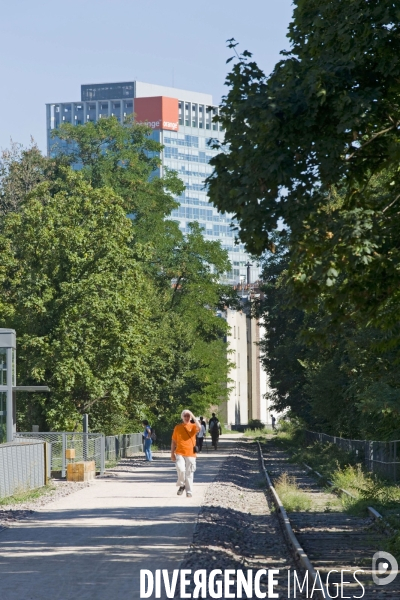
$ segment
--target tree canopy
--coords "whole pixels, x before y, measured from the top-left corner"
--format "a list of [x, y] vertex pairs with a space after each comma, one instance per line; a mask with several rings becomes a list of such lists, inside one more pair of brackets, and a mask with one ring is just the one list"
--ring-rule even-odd
[[[288, 273], [296, 294], [314, 301], [322, 289], [331, 299], [331, 310], [342, 310], [343, 295], [361, 312], [374, 316], [386, 311], [397, 275], [398, 253], [397, 225], [400, 193], [399, 156], [400, 14], [397, 2], [352, 0], [348, 2], [324, 0], [297, 0], [289, 30], [290, 51], [285, 52], [270, 76], [266, 76], [246, 51], [239, 55], [227, 80], [229, 90], [222, 103], [221, 120], [226, 131], [225, 150], [213, 159], [214, 173], [209, 179], [210, 199], [222, 210], [234, 213], [240, 225], [239, 236], [250, 251], [259, 254], [273, 245], [271, 234], [281, 224], [290, 230], [293, 258]], [[342, 295], [330, 287], [350, 281]], [[237, 44], [231, 39], [230, 46], [234, 50]]]
[[[15, 327], [18, 338], [18, 381], [22, 384], [49, 384], [51, 394], [19, 402], [20, 425], [29, 428], [34, 421], [43, 428], [66, 429], [79, 427], [81, 413], [89, 413], [92, 430], [116, 433], [137, 428], [144, 416], [162, 425], [188, 406], [197, 412], [221, 401], [227, 393], [228, 358], [225, 337], [228, 325], [216, 316], [216, 308], [234, 298], [232, 291], [219, 284], [220, 276], [230, 269], [227, 254], [218, 243], [206, 241], [197, 223], [191, 224], [191, 232], [184, 237], [175, 221], [168, 218], [184, 188], [180, 179], [172, 172], [160, 177], [160, 144], [151, 139], [149, 128], [129, 121], [122, 126], [114, 117], [75, 127], [63, 125], [56, 132], [52, 158], [43, 158], [34, 146], [30, 149], [14, 148], [13, 154], [5, 153], [0, 180], [0, 197], [4, 199], [4, 215], [0, 225], [0, 242], [3, 261], [0, 271], [0, 319], [2, 326]], [[26, 171], [28, 184], [24, 190], [21, 182]], [[10, 190], [18, 190], [12, 203]]]
[[247, 50], [238, 55], [236, 41], [228, 40], [234, 63], [227, 79], [228, 92], [223, 99], [219, 118], [227, 134], [219, 154], [211, 160], [215, 170], [208, 180], [211, 200], [220, 210], [233, 213], [239, 223], [238, 235], [250, 252], [263, 256], [266, 297], [260, 309], [268, 328], [264, 342], [265, 362], [270, 374], [276, 408], [291, 408], [311, 425], [338, 434], [391, 437], [400, 433], [400, 399], [398, 373], [400, 330], [398, 326], [400, 254], [400, 173], [399, 169], [400, 113], [400, 3], [383, 0], [295, 0], [288, 36], [290, 46], [269, 76], [264, 73]]

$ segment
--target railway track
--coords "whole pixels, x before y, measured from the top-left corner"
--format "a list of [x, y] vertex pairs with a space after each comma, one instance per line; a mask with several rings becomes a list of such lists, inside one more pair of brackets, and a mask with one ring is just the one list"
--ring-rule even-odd
[[[357, 597], [367, 600], [390, 599], [394, 600], [400, 597], [400, 575], [392, 582], [387, 585], [377, 585], [372, 578], [372, 558], [376, 552], [383, 550], [385, 545], [385, 535], [371, 516], [359, 517], [349, 515], [341, 506], [334, 494], [320, 487], [311, 475], [300, 466], [289, 463], [287, 454], [273, 446], [273, 442], [267, 442], [262, 448], [263, 462], [272, 484], [284, 473], [295, 478], [298, 487], [310, 496], [313, 508], [306, 512], [292, 512], [287, 515], [290, 525], [299, 545], [307, 556], [313, 568], [320, 573], [322, 583], [326, 585], [325, 594], [326, 598]], [[350, 583], [342, 584], [342, 580]], [[318, 597], [323, 598], [323, 592]], [[353, 579], [356, 573], [357, 580]]]

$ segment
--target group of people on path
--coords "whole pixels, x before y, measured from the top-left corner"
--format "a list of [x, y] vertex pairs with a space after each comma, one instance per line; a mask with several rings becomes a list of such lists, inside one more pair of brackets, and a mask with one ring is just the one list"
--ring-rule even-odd
[[[187, 497], [192, 497], [193, 478], [196, 467], [196, 454], [202, 451], [203, 446], [203, 442], [207, 432], [207, 426], [205, 420], [201, 416], [198, 420], [190, 410], [184, 409], [181, 414], [182, 423], [175, 426], [172, 436], [171, 447], [171, 460], [176, 464], [177, 476], [178, 495], [182, 495], [185, 490]], [[144, 427], [143, 436], [146, 461], [150, 462], [153, 460], [152, 456], [151, 447], [155, 437], [155, 433], [147, 420], [143, 420], [142, 423]], [[219, 437], [222, 432], [221, 425], [214, 412], [209, 421], [209, 430], [213, 447], [217, 451]]]

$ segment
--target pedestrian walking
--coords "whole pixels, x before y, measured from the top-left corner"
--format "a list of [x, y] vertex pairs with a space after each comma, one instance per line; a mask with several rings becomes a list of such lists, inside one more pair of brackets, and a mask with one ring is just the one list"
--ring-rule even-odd
[[202, 416], [200, 418], [200, 430], [197, 435], [197, 443], [198, 451], [201, 452], [202, 450], [204, 437], [206, 434], [206, 425], [204, 420]]
[[196, 469], [196, 437], [201, 428], [199, 421], [194, 416], [190, 410], [183, 410], [181, 414], [182, 423], [175, 426], [172, 437], [171, 446], [171, 459], [176, 465], [178, 479], [177, 482], [178, 489], [177, 494], [181, 496], [186, 489], [186, 497], [192, 497], [192, 493], [194, 473]]
[[222, 431], [220, 423], [218, 419], [215, 414], [216, 413], [212, 413], [212, 416], [209, 421], [209, 431], [211, 435], [212, 443], [213, 448], [216, 450], [218, 445], [219, 437], [222, 433]]
[[153, 461], [151, 449], [152, 441], [153, 443], [152, 436], [152, 431], [148, 421], [143, 419], [142, 423], [144, 427], [143, 438], [143, 442], [144, 450], [146, 458], [146, 461]]
[[271, 414], [272, 429], [275, 430], [276, 428], [276, 418]]

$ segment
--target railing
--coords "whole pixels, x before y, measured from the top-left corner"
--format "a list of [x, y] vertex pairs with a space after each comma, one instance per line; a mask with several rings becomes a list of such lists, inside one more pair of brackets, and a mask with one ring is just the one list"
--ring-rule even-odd
[[95, 433], [55, 432], [19, 432], [13, 435], [15, 442], [21, 442], [28, 439], [45, 441], [50, 445], [51, 451], [50, 463], [52, 472], [61, 472], [61, 477], [65, 477], [68, 459], [66, 459], [66, 449], [75, 449], [75, 457], [74, 462], [79, 461], [95, 461], [96, 469], [102, 475], [105, 469], [105, 438], [103, 434]]
[[6, 443], [0, 445], [0, 498], [11, 496], [14, 494], [45, 486], [50, 475], [48, 461], [48, 446], [42, 441], [33, 441], [21, 443]]
[[354, 454], [366, 467], [371, 472], [376, 473], [385, 478], [398, 483], [400, 476], [400, 441], [383, 441], [353, 440], [305, 430], [305, 438], [308, 443], [318, 442], [335, 444], [344, 451]]
[[141, 452], [143, 450], [142, 433], [132, 433], [130, 434], [125, 434], [105, 437], [105, 460], [110, 461], [114, 461], [120, 458], [126, 458], [132, 456], [133, 454]]

